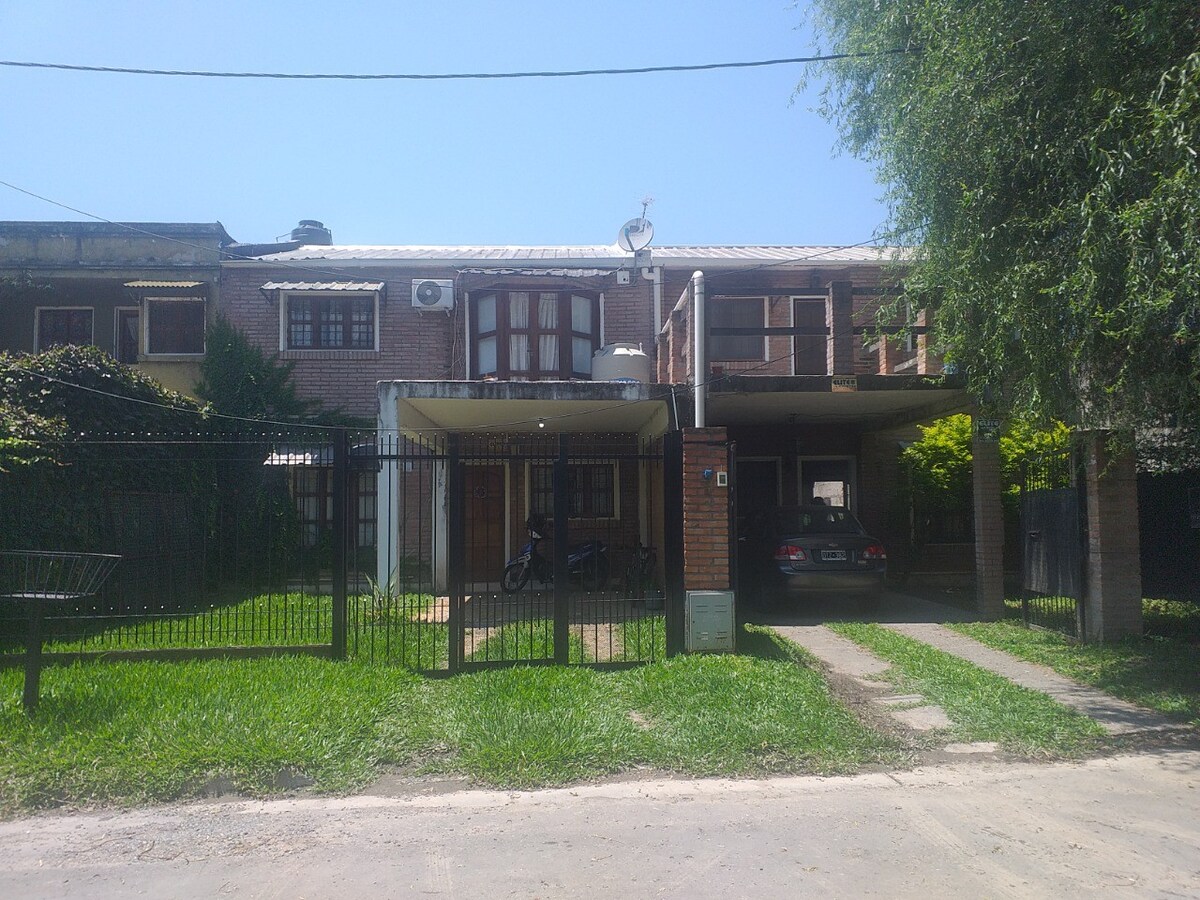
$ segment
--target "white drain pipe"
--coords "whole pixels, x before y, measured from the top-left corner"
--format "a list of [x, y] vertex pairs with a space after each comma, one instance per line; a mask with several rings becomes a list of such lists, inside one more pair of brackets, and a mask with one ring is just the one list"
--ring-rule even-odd
[[706, 305], [704, 272], [697, 270], [692, 275], [694, 342], [693, 364], [694, 382], [694, 425], [698, 428], [706, 427], [706, 404], [708, 383], [706, 349]]

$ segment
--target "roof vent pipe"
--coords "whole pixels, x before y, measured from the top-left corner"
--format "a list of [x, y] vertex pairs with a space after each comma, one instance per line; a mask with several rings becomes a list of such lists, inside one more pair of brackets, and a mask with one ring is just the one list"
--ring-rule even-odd
[[706, 404], [708, 381], [708, 367], [706, 349], [706, 337], [707, 333], [706, 314], [705, 281], [704, 272], [697, 270], [692, 275], [694, 346], [693, 360], [694, 382], [694, 425], [698, 428], [706, 428]]
[[333, 245], [331, 231], [324, 226], [322, 222], [315, 220], [300, 220], [299, 225], [291, 231], [291, 241], [309, 245], [319, 245], [326, 246]]

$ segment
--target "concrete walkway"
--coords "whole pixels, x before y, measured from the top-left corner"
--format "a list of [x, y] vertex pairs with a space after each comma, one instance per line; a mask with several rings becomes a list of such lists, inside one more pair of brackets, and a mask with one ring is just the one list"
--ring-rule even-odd
[[[1185, 725], [1060, 675], [1047, 667], [1024, 661], [947, 628], [930, 616], [926, 621], [883, 623], [885, 627], [968, 661], [982, 668], [1000, 675], [1021, 686], [1047, 694], [1057, 701], [1096, 720], [1111, 735], [1122, 735], [1186, 729]], [[950, 722], [939, 707], [921, 704], [921, 697], [887, 694], [889, 686], [875, 677], [887, 670], [890, 664], [821, 624], [773, 624], [774, 631], [813, 654], [834, 674], [850, 677], [862, 686], [885, 692], [873, 702], [883, 707], [900, 706], [892, 715], [900, 722], [920, 730], [950, 726]]]
[[1110, 734], [1121, 735], [1186, 728], [1179, 723], [1061, 675], [1047, 667], [1024, 661], [935, 623], [895, 623], [884, 626], [897, 632], [969, 661], [982, 668], [1000, 675], [1021, 686], [1047, 694], [1057, 701], [1094, 719]]

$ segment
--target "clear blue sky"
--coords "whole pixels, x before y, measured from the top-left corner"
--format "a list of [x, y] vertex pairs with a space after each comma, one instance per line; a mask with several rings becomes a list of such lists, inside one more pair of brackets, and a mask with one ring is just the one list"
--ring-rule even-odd
[[[223, 80], [0, 69], [0, 178], [96, 215], [123, 221], [221, 221], [238, 241], [272, 240], [306, 217], [324, 220], [338, 243], [608, 243], [649, 193], [657, 243], [849, 244], [871, 238], [886, 217], [870, 168], [835, 151], [836, 133], [814, 112], [815, 94], [795, 95], [801, 65], [768, 69], [570, 79], [478, 82], [340, 82]], [[813, 52], [803, 6], [783, 0], [610, 0], [606, 2], [294, 2], [33, 0], [0, 4], [0, 59], [149, 68], [302, 72], [419, 72], [536, 70], [681, 64], [797, 56]], [[54, 220], [83, 218], [0, 187], [0, 219]]]

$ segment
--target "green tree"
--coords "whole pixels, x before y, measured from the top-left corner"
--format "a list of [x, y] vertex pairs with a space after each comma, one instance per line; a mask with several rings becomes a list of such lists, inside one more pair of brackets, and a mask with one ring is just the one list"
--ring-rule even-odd
[[1193, 0], [975, 0], [815, 0], [816, 25], [827, 50], [864, 56], [832, 62], [822, 110], [840, 126], [843, 148], [876, 164], [890, 203], [891, 227], [918, 248], [908, 287], [936, 311], [936, 339], [980, 396], [988, 393], [1007, 411], [1041, 421], [1059, 419], [1086, 427], [1176, 426], [1195, 444], [1200, 433], [1200, 104], [1200, 9]]
[[316, 401], [300, 398], [290, 379], [295, 364], [280, 362], [249, 341], [243, 334], [222, 317], [209, 326], [206, 338], [206, 356], [201, 365], [201, 379], [197, 386], [197, 395], [210, 403], [215, 411], [223, 415], [288, 422], [297, 422], [311, 417], [319, 405]]
[[[954, 517], [962, 523], [969, 523], [973, 499], [972, 419], [967, 415], [954, 415], [920, 428], [922, 436], [901, 452], [902, 486], [898, 500], [900, 508], [911, 515], [914, 542], [920, 546], [927, 538], [926, 529], [938, 518]], [[1040, 455], [1063, 451], [1069, 447], [1069, 430], [1061, 422], [1042, 429], [1020, 421], [1007, 422], [999, 440], [1006, 516], [1016, 516], [1020, 476], [1024, 462]]]

